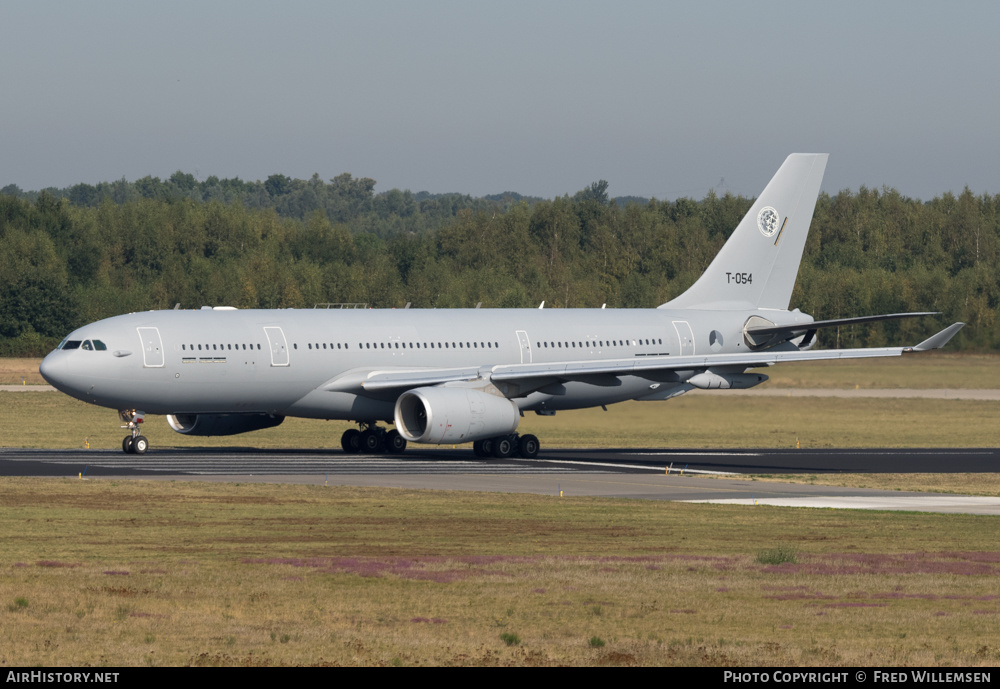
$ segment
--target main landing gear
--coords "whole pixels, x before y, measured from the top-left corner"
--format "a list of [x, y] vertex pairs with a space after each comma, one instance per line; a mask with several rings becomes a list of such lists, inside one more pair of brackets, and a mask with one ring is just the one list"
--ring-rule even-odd
[[125, 453], [134, 454], [144, 454], [148, 448], [148, 439], [140, 433], [139, 426], [144, 422], [144, 412], [138, 411], [134, 409], [119, 410], [119, 417], [125, 424], [120, 427], [130, 429], [130, 434], [123, 439], [122, 444], [122, 448]]
[[[361, 423], [362, 429], [349, 429], [342, 434], [341, 442], [344, 452], [348, 454], [402, 454], [406, 448], [408, 442], [395, 429], [387, 430], [372, 423]], [[522, 435], [515, 433], [476, 441], [472, 444], [475, 457], [486, 458], [508, 458], [516, 455], [526, 459], [534, 459], [539, 455], [540, 445], [538, 438], [531, 434]]]
[[473, 451], [476, 457], [485, 458], [489, 457], [506, 458], [516, 455], [526, 459], [535, 459], [540, 451], [540, 444], [538, 438], [531, 434], [522, 435], [516, 433], [508, 435], [504, 435], [473, 442]]
[[361, 423], [362, 430], [354, 429], [347, 430], [342, 436], [341, 442], [344, 452], [350, 454], [378, 454], [382, 453], [397, 454], [404, 452], [408, 442], [394, 429], [389, 431], [372, 423]]

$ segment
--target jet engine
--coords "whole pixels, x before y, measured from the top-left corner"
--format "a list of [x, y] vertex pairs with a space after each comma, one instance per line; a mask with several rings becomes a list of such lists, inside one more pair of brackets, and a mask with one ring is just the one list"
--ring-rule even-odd
[[262, 413], [256, 414], [181, 414], [167, 415], [168, 424], [176, 432], [188, 435], [201, 436], [220, 436], [231, 435], [274, 427], [282, 423], [285, 417]]
[[394, 415], [396, 429], [407, 440], [413, 442], [439, 444], [469, 442], [511, 433], [517, 428], [521, 414], [515, 403], [508, 399], [475, 389], [456, 387], [422, 387], [405, 392], [397, 399]]

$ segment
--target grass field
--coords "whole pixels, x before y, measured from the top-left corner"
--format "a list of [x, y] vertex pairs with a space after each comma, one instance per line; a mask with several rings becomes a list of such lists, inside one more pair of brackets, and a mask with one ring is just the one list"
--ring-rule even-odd
[[[997, 517], [724, 506], [599, 499], [312, 486], [60, 479], [0, 478], [0, 661], [8, 666], [41, 665], [613, 665], [992, 666], [1000, 662]], [[720, 392], [659, 403], [636, 403], [523, 419], [520, 431], [538, 434], [544, 446], [705, 447], [995, 446], [1000, 440], [1000, 403], [953, 400], [737, 399]], [[53, 393], [0, 393], [0, 447], [119, 447], [122, 435], [115, 413]], [[768, 373], [786, 387], [999, 387], [996, 358], [931, 356], [860, 365], [777, 367]], [[162, 417], [146, 417], [151, 446], [338, 447], [344, 423], [289, 419], [276, 429], [225, 438], [192, 438], [171, 432]], [[797, 476], [806, 482], [998, 494], [994, 475]], [[8, 362], [0, 375], [18, 376], [21, 364]]]
[[0, 358], [0, 385], [9, 385], [13, 384], [20, 385], [24, 383], [29, 385], [46, 383], [37, 370], [41, 359], [25, 358]]
[[[953, 400], [794, 398], [739, 398], [720, 391], [711, 394], [689, 395], [665, 402], [630, 402], [609, 406], [607, 413], [599, 408], [558, 413], [555, 417], [524, 416], [518, 431], [538, 435], [544, 447], [653, 447], [657, 448], [752, 447], [786, 448], [865, 447], [988, 447], [1000, 444], [1000, 402]], [[123, 434], [116, 412], [76, 401], [61, 394], [0, 392], [0, 447], [82, 448], [86, 438], [92, 448], [119, 448]], [[144, 430], [154, 450], [159, 447], [263, 447], [340, 448], [340, 436], [350, 423], [289, 418], [276, 428], [228, 437], [190, 437], [173, 432], [163, 417], [148, 415]]]
[[0, 525], [4, 546], [0, 561], [0, 661], [9, 666], [52, 665], [758, 665], [995, 665], [1000, 659], [1000, 599], [995, 584], [1000, 567], [994, 517], [698, 505], [618, 500], [309, 486], [60, 479], [0, 479]]

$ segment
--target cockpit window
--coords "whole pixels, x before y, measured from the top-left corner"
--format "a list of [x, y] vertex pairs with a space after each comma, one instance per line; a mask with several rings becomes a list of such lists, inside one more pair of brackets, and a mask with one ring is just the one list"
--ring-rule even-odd
[[86, 340], [88, 341], [84, 341], [81, 347], [84, 351], [85, 350], [89, 351], [93, 349], [92, 344], [90, 340]]
[[79, 348], [82, 342], [78, 340], [66, 340], [61, 348], [64, 350], [71, 350]]
[[97, 351], [106, 351], [107, 349], [106, 344], [99, 340], [93, 340], [94, 348]]

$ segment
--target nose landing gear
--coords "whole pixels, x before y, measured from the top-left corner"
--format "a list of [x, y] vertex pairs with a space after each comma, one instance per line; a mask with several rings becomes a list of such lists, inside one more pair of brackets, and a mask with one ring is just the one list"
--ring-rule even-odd
[[144, 412], [133, 409], [127, 409], [123, 410], [119, 410], [119, 416], [124, 425], [120, 426], [130, 430], [130, 434], [123, 439], [122, 444], [122, 448], [125, 453], [134, 454], [144, 454], [148, 448], [148, 439], [140, 433], [140, 425], [144, 420]]

